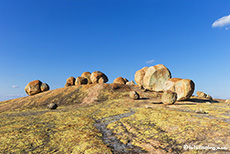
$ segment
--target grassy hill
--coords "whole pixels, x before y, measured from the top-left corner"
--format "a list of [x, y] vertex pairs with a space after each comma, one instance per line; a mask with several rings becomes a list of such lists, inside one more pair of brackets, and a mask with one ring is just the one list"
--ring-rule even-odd
[[[93, 85], [74, 86], [43, 92], [36, 95], [0, 102], [0, 153], [67, 153], [100, 153], [104, 154], [111, 153], [213, 153], [211, 152], [225, 153], [230, 152], [230, 117], [230, 107], [225, 103], [221, 101], [211, 101], [194, 98], [188, 101], [178, 102], [173, 105], [167, 105], [161, 104], [160, 98], [161, 94], [156, 92], [145, 92], [135, 86], [110, 84], [91, 84]], [[185, 150], [183, 145], [218, 147], [225, 147], [229, 150], [200, 150], [196, 149], [192, 150]], [[132, 100], [129, 96], [130, 90], [136, 90], [142, 98], [138, 100]], [[50, 110], [45, 107], [50, 103], [57, 103], [59, 107], [55, 110]], [[198, 110], [205, 111], [199, 114]]]

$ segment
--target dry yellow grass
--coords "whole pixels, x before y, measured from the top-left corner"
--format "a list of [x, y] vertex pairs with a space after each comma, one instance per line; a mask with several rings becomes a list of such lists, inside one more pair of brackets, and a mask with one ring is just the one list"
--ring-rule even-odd
[[[174, 105], [168, 105], [160, 104], [160, 94], [152, 92], [144, 92], [134, 86], [118, 85], [120, 88], [113, 89], [114, 86], [109, 84], [104, 84], [100, 85], [95, 85], [75, 86], [48, 91], [33, 96], [0, 102], [0, 153], [107, 153], [113, 153], [114, 149], [103, 142], [103, 134], [96, 128], [95, 124], [98, 120], [103, 119], [110, 121], [106, 128], [112, 130], [113, 134], [119, 141], [125, 145], [131, 144], [136, 147], [138, 147], [147, 153], [201, 153], [216, 152], [220, 153], [229, 152], [230, 144], [230, 122], [229, 118], [230, 114], [230, 109], [225, 102], [216, 102], [206, 103], [208, 100], [199, 100], [194, 98], [193, 100], [184, 102], [178, 102]], [[183, 145], [188, 145], [220, 147], [227, 147], [229, 150], [220, 150], [216, 151], [208, 150], [184, 150]], [[132, 89], [140, 92], [141, 100], [131, 100], [128, 94]], [[60, 106], [55, 110], [50, 110], [46, 109], [46, 105], [53, 102]], [[135, 113], [129, 116], [114, 120], [114, 116], [132, 112], [132, 109]], [[207, 114], [200, 114], [196, 113], [197, 108], [207, 112]]]

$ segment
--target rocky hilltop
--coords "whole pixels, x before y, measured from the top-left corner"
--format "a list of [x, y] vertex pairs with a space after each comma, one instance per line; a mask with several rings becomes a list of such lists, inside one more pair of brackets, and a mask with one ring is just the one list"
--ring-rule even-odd
[[[138, 70], [135, 75], [135, 80], [137, 85], [123, 77], [116, 78], [113, 83], [106, 83], [109, 79], [104, 73], [97, 71], [95, 73], [85, 72], [77, 78], [73, 77], [67, 79], [65, 87], [53, 90], [43, 90], [41, 81], [37, 81], [27, 85], [26, 91], [31, 90], [26, 97], [0, 102], [0, 153], [100, 153], [104, 154], [113, 153], [199, 153], [210, 153], [214, 152], [223, 153], [229, 153], [230, 143], [230, 123], [229, 119], [230, 113], [229, 100], [222, 100], [213, 98], [209, 95], [203, 92], [197, 92], [197, 96], [192, 96], [195, 86], [194, 81], [187, 79], [171, 78], [171, 73], [167, 67], [161, 65], [151, 67]], [[222, 148], [217, 150], [209, 149], [204, 150], [200, 149], [185, 149], [184, 145], [197, 146], [205, 146]], [[40, 91], [36, 93], [32, 92]]]

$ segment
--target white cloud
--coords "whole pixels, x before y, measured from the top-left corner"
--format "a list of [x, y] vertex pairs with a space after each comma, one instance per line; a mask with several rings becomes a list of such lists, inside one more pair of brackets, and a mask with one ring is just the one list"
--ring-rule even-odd
[[148, 64], [151, 64], [155, 62], [155, 60], [150, 60], [145, 62]]
[[13, 85], [10, 87], [15, 88], [19, 88], [19, 86], [17, 85]]
[[[230, 15], [226, 16], [225, 16], [218, 19], [212, 24], [212, 27], [223, 27], [230, 26]], [[225, 29], [228, 30], [228, 29], [229, 28]]]

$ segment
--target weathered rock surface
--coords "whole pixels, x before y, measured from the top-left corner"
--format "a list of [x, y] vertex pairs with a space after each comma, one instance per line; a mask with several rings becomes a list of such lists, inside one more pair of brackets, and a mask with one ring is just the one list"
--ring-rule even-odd
[[40, 80], [36, 80], [34, 81], [33, 81], [27, 84], [27, 86], [25, 88], [25, 92], [29, 95], [33, 95], [41, 92], [40, 86], [41, 88], [42, 82]]
[[87, 84], [88, 83], [88, 79], [84, 77], [77, 77], [75, 81], [75, 85], [80, 85]]
[[55, 103], [51, 103], [47, 105], [47, 108], [50, 109], [55, 109], [59, 106]]
[[75, 85], [75, 78], [73, 77], [69, 77], [66, 81], [65, 87], [66, 85], [66, 87], [69, 86]]
[[127, 85], [135, 85], [134, 81], [133, 80], [129, 82], [126, 82]]
[[135, 74], [135, 79], [134, 79], [138, 86], [141, 86], [139, 87], [143, 86], [143, 79], [145, 75], [145, 73], [148, 68], [149, 67], [143, 67], [142, 69], [138, 70]]
[[162, 98], [161, 99], [162, 103], [167, 104], [174, 104], [176, 102], [177, 98], [177, 93], [173, 92], [169, 90], [167, 91], [166, 91], [162, 94]]
[[164, 89], [163, 87], [166, 81], [171, 78], [171, 74], [169, 70], [163, 65], [161, 64], [157, 64], [159, 65], [152, 66], [148, 68], [145, 72], [145, 74], [143, 80], [143, 85], [145, 89], [156, 91], [163, 91]]
[[113, 83], [124, 84], [126, 84], [126, 80], [122, 77], [117, 77], [119, 78], [114, 79]]
[[230, 99], [226, 99], [225, 103], [226, 101], [226, 103], [230, 103]]
[[91, 84], [92, 83], [90, 79], [91, 73], [89, 72], [85, 72], [81, 74], [81, 77], [87, 78], [88, 82], [88, 84]]
[[176, 92], [177, 94], [177, 100], [180, 101], [188, 100], [192, 95], [194, 91], [195, 87], [195, 85], [193, 81], [189, 79], [173, 78], [169, 79], [169, 80], [165, 82], [164, 87], [164, 91], [171, 90], [169, 91]]
[[108, 82], [108, 77], [103, 73], [99, 71], [96, 71], [92, 73], [90, 77], [91, 82], [94, 83], [104, 83]]
[[140, 95], [135, 91], [131, 91], [129, 94], [132, 99], [136, 100], [140, 98]]
[[40, 88], [42, 92], [44, 91], [48, 91], [50, 88], [48, 84], [46, 83], [42, 83]]

